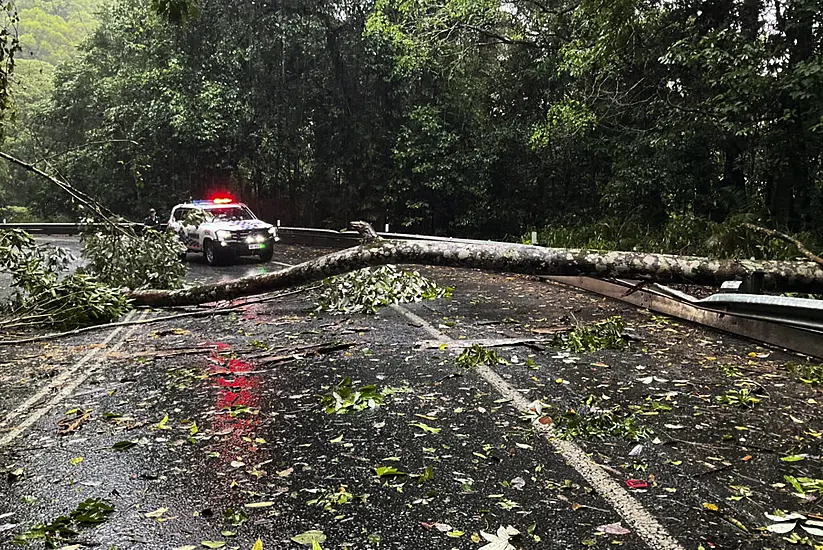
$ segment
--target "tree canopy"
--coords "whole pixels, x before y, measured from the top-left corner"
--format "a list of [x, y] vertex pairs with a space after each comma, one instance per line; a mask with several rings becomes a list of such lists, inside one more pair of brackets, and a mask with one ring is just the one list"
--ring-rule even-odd
[[[601, 223], [692, 234], [735, 216], [747, 213], [792, 231], [821, 232], [823, 133], [823, 1], [815, 0], [600, 1], [596, 0], [375, 0], [220, 2], [213, 0], [117, 0], [101, 12], [99, 25], [68, 62], [56, 68], [53, 92], [27, 124], [50, 161], [70, 181], [124, 215], [137, 216], [150, 205], [162, 209], [185, 199], [228, 187], [268, 218], [295, 224], [338, 227], [357, 217], [423, 232], [494, 237], [523, 234], [527, 229]], [[45, 189], [29, 185], [24, 199], [44, 216], [70, 212]], [[50, 20], [32, 7], [30, 30]], [[54, 2], [48, 13], [67, 21]]]

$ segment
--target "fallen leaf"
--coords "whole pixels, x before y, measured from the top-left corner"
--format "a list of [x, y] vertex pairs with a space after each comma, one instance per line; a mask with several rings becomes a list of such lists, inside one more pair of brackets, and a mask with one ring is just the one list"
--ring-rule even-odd
[[322, 531], [316, 530], [310, 530], [295, 536], [290, 539], [299, 544], [306, 546], [314, 546], [315, 544], [324, 542], [326, 539], [326, 537]]
[[270, 501], [260, 501], [262, 502], [249, 503], [245, 504], [244, 507], [249, 508], [260, 508], [273, 506], [274, 502]]
[[603, 525], [596, 528], [597, 531], [612, 535], [625, 535], [630, 533], [631, 531], [622, 526], [620, 522]]
[[502, 526], [498, 528], [496, 534], [491, 534], [481, 531], [479, 532], [483, 538], [489, 542], [479, 549], [482, 550], [517, 550], [516, 547], [509, 543], [511, 537], [521, 534], [518, 530], [509, 525], [505, 527]]

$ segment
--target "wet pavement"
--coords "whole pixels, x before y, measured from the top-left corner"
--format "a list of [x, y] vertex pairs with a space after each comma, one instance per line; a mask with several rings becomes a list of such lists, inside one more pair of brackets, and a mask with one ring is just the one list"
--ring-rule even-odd
[[[820, 387], [802, 383], [786, 366], [803, 359], [561, 286], [518, 277], [448, 269], [423, 269], [427, 276], [455, 288], [454, 298], [404, 306], [415, 317], [390, 307], [375, 315], [337, 316], [315, 311], [312, 290], [242, 307], [230, 313], [122, 329], [102, 347], [106, 332], [2, 350], [0, 365], [0, 469], [0, 548], [35, 525], [68, 514], [87, 498], [103, 498], [115, 508], [99, 526], [72, 524], [79, 534], [64, 543], [114, 548], [251, 548], [258, 538], [266, 548], [301, 548], [292, 538], [313, 529], [323, 532], [322, 548], [471, 549], [508, 538], [502, 527], [511, 526], [522, 533], [509, 541], [514, 548], [655, 548], [625, 521], [626, 511], [603, 497], [574, 464], [567, 464], [533, 422], [551, 426], [571, 417], [579, 420], [581, 433], [571, 439], [677, 539], [682, 548], [783, 548], [786, 536], [762, 531], [774, 509], [821, 514], [820, 490], [809, 486], [800, 497], [784, 476], [822, 478]], [[545, 340], [554, 327], [603, 319], [620, 314], [631, 338], [627, 349], [573, 354], [535, 343], [494, 348], [505, 361], [491, 369], [536, 408], [526, 416], [478, 372], [455, 364], [462, 340], [528, 337]], [[323, 401], [348, 377], [354, 389], [374, 384], [380, 406], [330, 415]], [[252, 261], [216, 269], [191, 261], [192, 276], [215, 280], [254, 272], [262, 267]], [[588, 419], [605, 416], [629, 428], [618, 435], [584, 429]], [[307, 248], [283, 247], [273, 261], [293, 264], [319, 253]], [[746, 407], [718, 400], [745, 387], [759, 400]], [[43, 401], [21, 411], [21, 404], [44, 387]]]

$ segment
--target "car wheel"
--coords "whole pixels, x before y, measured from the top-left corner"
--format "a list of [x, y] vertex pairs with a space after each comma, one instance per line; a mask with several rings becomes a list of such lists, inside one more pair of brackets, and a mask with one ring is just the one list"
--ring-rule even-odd
[[263, 249], [263, 250], [260, 254], [260, 261], [264, 263], [268, 262], [272, 259], [273, 255], [273, 248], [270, 244], [267, 248]]
[[220, 256], [219, 252], [214, 244], [212, 240], [205, 240], [203, 244], [203, 253], [207, 263], [212, 266], [218, 265], [220, 262]]

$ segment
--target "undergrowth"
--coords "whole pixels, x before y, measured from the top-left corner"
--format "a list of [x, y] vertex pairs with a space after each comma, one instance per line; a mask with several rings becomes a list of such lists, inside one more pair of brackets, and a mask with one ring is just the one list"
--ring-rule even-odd
[[[721, 223], [715, 222], [689, 214], [672, 215], [663, 226], [650, 226], [640, 221], [620, 219], [607, 219], [584, 225], [554, 225], [538, 231], [538, 244], [550, 247], [651, 252], [724, 258], [746, 258], [780, 260], [790, 260], [801, 256], [797, 249], [791, 244], [745, 227], [744, 222], [757, 223], [754, 216], [745, 214], [733, 216]], [[798, 233], [793, 235], [814, 252], [823, 250], [823, 236], [809, 233]]]
[[366, 268], [342, 275], [325, 279], [324, 287], [318, 300], [318, 309], [343, 314], [360, 313], [374, 314], [380, 308], [388, 305], [421, 301], [451, 296], [453, 289], [449, 287], [442, 287], [424, 277], [417, 271], [412, 272], [401, 270], [392, 264], [376, 268]]
[[823, 386], [823, 365], [788, 363], [786, 367], [788, 371], [796, 375], [801, 382], [814, 386]]

